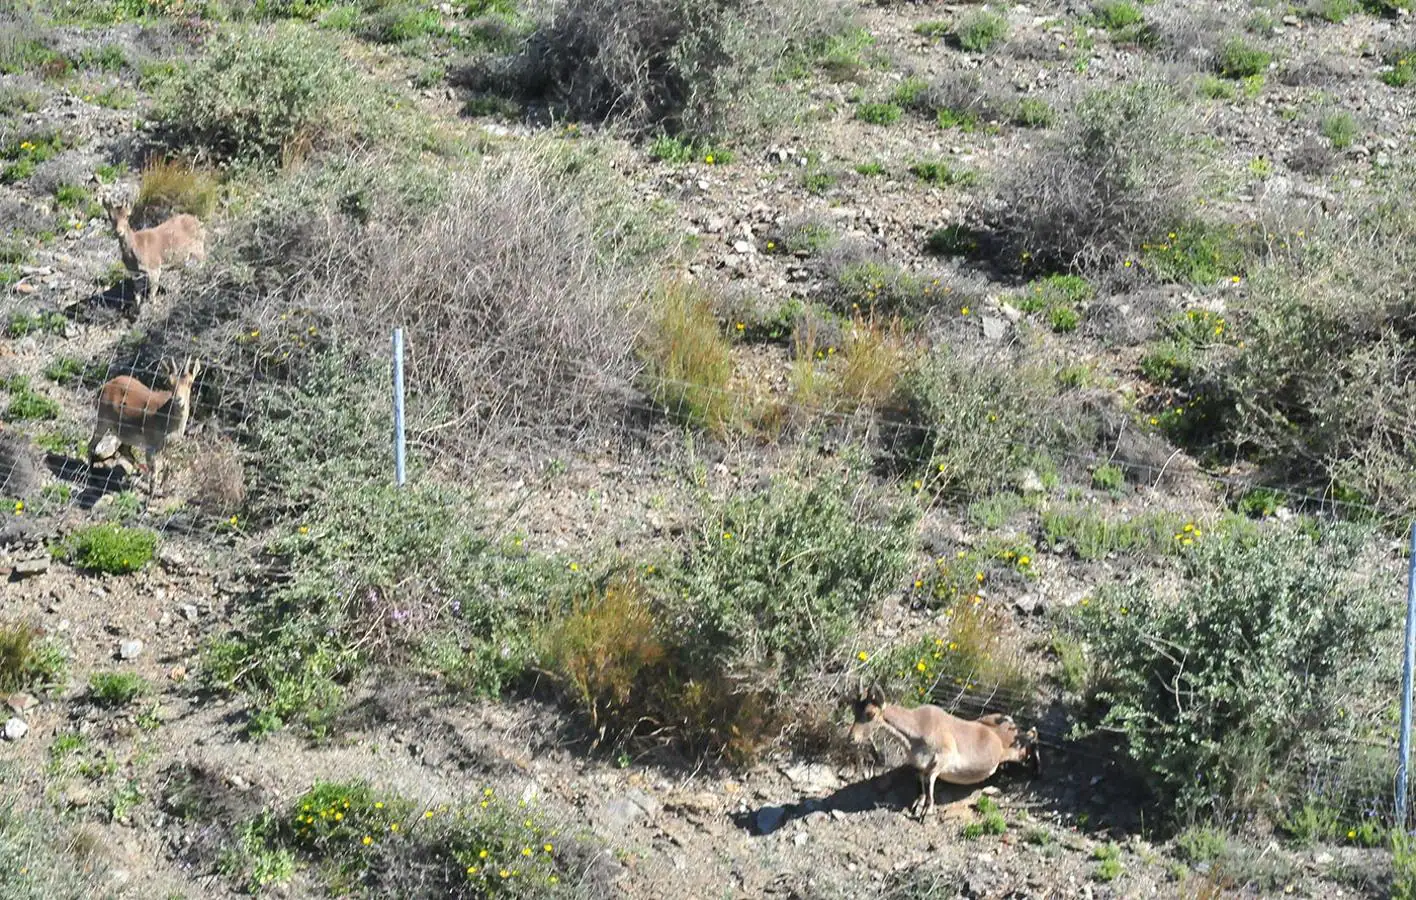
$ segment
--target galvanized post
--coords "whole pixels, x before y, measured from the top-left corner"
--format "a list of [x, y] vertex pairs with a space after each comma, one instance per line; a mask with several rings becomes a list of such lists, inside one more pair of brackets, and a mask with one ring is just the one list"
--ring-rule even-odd
[[1416, 520], [1412, 521], [1410, 543], [1411, 551], [1408, 562], [1407, 614], [1405, 638], [1397, 776], [1396, 781], [1396, 826], [1404, 831], [1407, 827], [1407, 787], [1410, 752], [1413, 680], [1413, 672], [1416, 668]]
[[405, 438], [404, 415], [404, 370], [403, 334], [401, 328], [395, 328], [393, 334], [393, 391], [395, 472], [396, 484], [402, 486], [405, 482]]

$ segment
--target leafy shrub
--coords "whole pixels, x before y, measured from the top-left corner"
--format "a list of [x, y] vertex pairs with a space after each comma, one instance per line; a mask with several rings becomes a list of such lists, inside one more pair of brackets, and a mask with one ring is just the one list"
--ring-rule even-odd
[[1383, 644], [1394, 624], [1391, 606], [1372, 582], [1351, 577], [1351, 560], [1363, 535], [1350, 528], [1331, 528], [1318, 533], [1270, 529], [1235, 540], [1198, 540], [1183, 555], [1186, 582], [1179, 600], [1138, 584], [1104, 591], [1097, 603], [1083, 608], [1077, 624], [1103, 669], [1099, 697], [1108, 705], [1100, 723], [1124, 735], [1127, 751], [1179, 818], [1219, 810], [1244, 814], [1287, 799], [1310, 769], [1323, 766], [1375, 725], [1391, 680], [1374, 648]]
[[0, 623], [0, 695], [21, 691], [51, 693], [62, 689], [67, 678], [67, 658], [61, 649], [51, 641], [43, 639], [40, 629], [24, 623]]
[[527, 898], [579, 897], [585, 852], [575, 838], [563, 838], [536, 813], [503, 799], [493, 787], [484, 787], [476, 799], [462, 804], [426, 806], [392, 792], [380, 792], [364, 781], [318, 782], [286, 807], [262, 813], [240, 825], [236, 845], [227, 850], [221, 868], [253, 892], [291, 877], [297, 864], [315, 865], [331, 892], [359, 895], [384, 895], [417, 885], [416, 896]]
[[1232, 279], [1242, 276], [1246, 269], [1247, 254], [1244, 240], [1235, 227], [1227, 225], [1212, 225], [1199, 220], [1191, 219], [1169, 231], [1164, 239], [1142, 244], [1141, 249], [1150, 268], [1164, 280], [1206, 286], [1223, 279]]
[[1141, 11], [1136, 5], [1128, 0], [1103, 0], [1093, 6], [1093, 16], [1098, 24], [1105, 29], [1114, 31], [1124, 29], [1139, 24], [1143, 19]]
[[358, 29], [360, 36], [372, 42], [386, 44], [402, 44], [419, 38], [441, 34], [443, 30], [439, 12], [411, 3], [393, 3], [380, 6], [373, 14], [367, 17]]
[[968, 52], [979, 53], [988, 52], [1006, 39], [1009, 31], [1006, 18], [996, 13], [980, 10], [970, 14], [960, 21], [953, 32], [953, 36], [959, 47]]
[[153, 686], [136, 673], [122, 672], [124, 673], [95, 673], [90, 677], [89, 692], [92, 699], [96, 704], [108, 707], [121, 707], [130, 705], [135, 701], [151, 692]]
[[896, 264], [882, 261], [863, 261], [845, 263], [834, 273], [836, 294], [832, 307], [846, 315], [917, 316], [947, 300], [952, 293], [952, 287], [942, 284], [942, 279], [924, 277], [911, 272]]
[[1416, 82], [1416, 50], [1408, 49], [1388, 53], [1385, 57], [1385, 61], [1388, 67], [1379, 76], [1382, 81], [1389, 86], [1399, 88], [1405, 88]]
[[1416, 441], [1388, 411], [1407, 408], [1413, 384], [1402, 374], [1416, 357], [1416, 340], [1403, 325], [1413, 312], [1409, 281], [1416, 217], [1400, 192], [1356, 212], [1340, 224], [1310, 226], [1280, 242], [1279, 253], [1248, 275], [1248, 299], [1188, 353], [1189, 372], [1177, 371], [1182, 399], [1199, 403], [1206, 421], [1181, 435], [1199, 449], [1249, 456], [1285, 473], [1288, 485], [1336, 485], [1336, 497], [1407, 513], [1416, 508]]
[[806, 481], [774, 480], [768, 489], [739, 494], [710, 506], [697, 524], [683, 559], [668, 572], [662, 598], [667, 625], [678, 638], [691, 667], [759, 677], [771, 671], [788, 684], [822, 670], [837, 654], [862, 620], [898, 583], [908, 563], [908, 548], [912, 545], [917, 512], [913, 507], [870, 495], [855, 478], [830, 473]]
[[699, 137], [751, 127], [770, 102], [775, 86], [765, 77], [804, 53], [827, 54], [826, 43], [847, 24], [843, 5], [835, 2], [766, 3], [761, 0], [739, 0], [707, 5], [689, 0], [558, 0], [547, 7], [523, 49], [492, 77], [525, 101], [549, 102], [570, 119], [611, 120], [637, 130], [655, 129]]
[[1095, 488], [1114, 492], [1123, 489], [1125, 482], [1124, 470], [1117, 466], [1108, 464], [1097, 467], [1092, 474], [1092, 483]]
[[692, 283], [671, 283], [660, 289], [655, 305], [657, 320], [644, 340], [642, 352], [646, 360], [646, 386], [653, 400], [678, 422], [720, 433], [729, 425], [736, 414], [729, 389], [733, 366], [730, 347], [720, 328], [709, 297]]
[[58, 402], [34, 390], [30, 385], [29, 376], [16, 375], [0, 382], [0, 386], [7, 390], [9, 398], [3, 418], [8, 421], [37, 420], [52, 420], [57, 419], [61, 410]]
[[1183, 221], [1195, 178], [1186, 132], [1186, 120], [1170, 89], [1157, 83], [1143, 82], [1121, 88], [1093, 91], [1078, 104], [1074, 120], [1041, 148], [999, 176], [995, 202], [984, 209], [982, 220], [987, 232], [986, 248], [995, 264], [1009, 271], [1092, 271], [1118, 265], [1154, 232], [1155, 223]]
[[[1002, 364], [983, 355], [940, 348], [922, 358], [902, 380], [899, 412], [882, 426], [885, 450], [895, 465], [914, 473], [923, 492], [963, 500], [984, 496], [1008, 484], [1031, 461], [1028, 449], [1049, 446], [1052, 440], [1063, 440], [1055, 430], [1064, 424], [1047, 411], [1054, 408], [1057, 391], [1052, 373], [1032, 364], [1017, 362]], [[1075, 439], [1088, 442], [1091, 438], [1080, 434]], [[1068, 424], [1084, 427], [1085, 423], [1074, 421]]]
[[335, 46], [317, 33], [293, 26], [279, 26], [222, 33], [212, 40], [202, 58], [163, 87], [153, 114], [160, 131], [169, 144], [198, 159], [272, 165], [302, 151], [304, 146], [321, 142], [357, 114], [348, 107], [358, 78], [344, 62]]
[[110, 524], [83, 526], [57, 546], [56, 553], [81, 569], [115, 575], [128, 574], [142, 569], [153, 557], [158, 541], [156, 532], [145, 528], [131, 528]]

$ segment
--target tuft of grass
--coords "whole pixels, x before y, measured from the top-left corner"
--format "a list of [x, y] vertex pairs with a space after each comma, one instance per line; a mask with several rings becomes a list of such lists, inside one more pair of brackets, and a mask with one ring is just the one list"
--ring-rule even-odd
[[149, 213], [159, 220], [175, 214], [190, 214], [204, 220], [210, 217], [217, 204], [219, 189], [215, 176], [207, 170], [196, 168], [175, 159], [152, 158], [143, 168], [135, 206], [135, 215]]
[[871, 161], [869, 162], [860, 163], [855, 166], [855, 171], [859, 174], [866, 177], [882, 177], [888, 174], [887, 168], [881, 163], [877, 161]]
[[25, 623], [2, 623], [0, 627], [0, 695], [21, 691], [49, 694], [61, 690], [67, 680], [68, 660], [58, 645], [44, 638], [40, 629]]
[[1230, 224], [1215, 225], [1195, 218], [1166, 231], [1165, 236], [1142, 244], [1141, 249], [1148, 267], [1164, 280], [1207, 287], [1225, 279], [1237, 279], [1247, 271], [1248, 253], [1238, 229]]
[[1306, 16], [1310, 18], [1318, 18], [1333, 24], [1339, 24], [1361, 11], [1362, 6], [1359, 0], [1317, 0], [1308, 4], [1305, 11]]
[[128, 574], [140, 570], [150, 562], [156, 549], [158, 538], [156, 532], [145, 528], [132, 528], [111, 524], [102, 524], [80, 528], [55, 547], [55, 555], [86, 571], [117, 575]]
[[1104, 883], [1114, 881], [1125, 871], [1120, 858], [1121, 852], [1119, 846], [1114, 843], [1109, 843], [1095, 848], [1092, 855], [1097, 864], [1093, 874], [1096, 880]]
[[1260, 75], [1267, 70], [1273, 59], [1272, 52], [1251, 45], [1240, 36], [1229, 37], [1217, 52], [1215, 63], [1216, 71], [1221, 77], [1233, 80], [1240, 80]]
[[1125, 475], [1123, 470], [1118, 466], [1108, 464], [1097, 467], [1092, 474], [1092, 483], [1094, 488], [1111, 492], [1118, 492], [1125, 486]]
[[1042, 129], [1050, 128], [1056, 121], [1056, 111], [1044, 99], [1033, 97], [1026, 97], [1019, 100], [1013, 111], [1012, 120], [1016, 125], [1027, 128]]
[[90, 677], [89, 688], [89, 696], [95, 704], [111, 708], [129, 706], [138, 699], [151, 693], [152, 685], [139, 674], [128, 672], [95, 673]]
[[3, 417], [6, 421], [45, 421], [57, 419], [61, 411], [60, 403], [32, 389], [29, 376], [15, 375], [0, 381], [0, 387], [4, 387], [8, 393], [9, 399]]
[[951, 34], [953, 26], [949, 22], [941, 20], [931, 20], [916, 24], [913, 29], [914, 34], [935, 39], [942, 39], [947, 37]]
[[959, 47], [968, 53], [987, 53], [1007, 39], [1009, 29], [1006, 17], [983, 9], [970, 14], [960, 21], [953, 32], [953, 36]]
[[956, 168], [945, 161], [922, 161], [912, 164], [908, 171], [917, 178], [935, 187], [958, 186], [970, 186], [978, 183], [978, 173], [972, 170]]
[[1329, 140], [1335, 150], [1345, 150], [1352, 145], [1358, 132], [1358, 125], [1354, 117], [1348, 111], [1340, 110], [1329, 113], [1323, 117], [1319, 124], [1319, 132]]
[[1099, 559], [1115, 553], [1164, 554], [1176, 552], [1179, 548], [1176, 536], [1184, 532], [1187, 522], [1181, 515], [1156, 510], [1143, 513], [1131, 518], [1110, 518], [1090, 506], [1072, 509], [1066, 508], [1044, 510], [1042, 517], [1043, 540], [1045, 545], [1055, 550], [1068, 548], [1080, 558], [1086, 560]]
[[1388, 68], [1381, 72], [1380, 79], [1389, 86], [1397, 88], [1406, 88], [1416, 83], [1416, 49], [1408, 48], [1403, 50], [1390, 52], [1384, 57]]
[[646, 363], [646, 386], [653, 400], [677, 422], [722, 434], [736, 418], [729, 390], [733, 369], [730, 344], [723, 334], [713, 310], [712, 298], [696, 285], [678, 281], [665, 284], [658, 291], [653, 304], [655, 320], [640, 348]]
[[1139, 7], [1130, 0], [1102, 0], [1092, 6], [1092, 17], [1099, 26], [1110, 31], [1117, 31], [1138, 25], [1143, 21], [1143, 15]]
[[863, 103], [858, 106], [856, 112], [856, 118], [869, 124], [884, 126], [892, 125], [899, 121], [903, 114], [903, 108], [892, 101], [882, 103]]

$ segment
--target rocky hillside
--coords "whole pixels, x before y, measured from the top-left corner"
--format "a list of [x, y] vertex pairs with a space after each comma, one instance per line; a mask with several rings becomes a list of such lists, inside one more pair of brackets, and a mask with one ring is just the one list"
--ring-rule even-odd
[[[28, 0], [0, 14], [0, 598], [0, 784], [0, 895], [41, 898], [114, 896], [751, 897], [1410, 896], [1416, 862], [1392, 809], [1406, 523], [1416, 509], [1412, 161], [1416, 39], [1405, 0], [989, 4], [638, 0], [355, 0]], [[931, 702], [967, 719], [1000, 712], [1037, 731], [1041, 774], [1011, 764], [977, 785], [938, 785], [936, 815], [911, 817], [919, 779], [889, 734], [849, 742], [850, 702], [870, 683], [906, 707]], [[163, 446], [156, 494], [140, 464], [94, 445], [95, 397], [116, 376], [165, 392], [167, 361], [200, 360], [186, 427]], [[128, 204], [137, 230], [190, 214], [203, 222], [205, 258], [163, 267], [156, 300], [123, 261], [108, 205]], [[405, 339], [408, 483], [393, 484], [392, 329]], [[132, 421], [157, 436], [165, 394]]]

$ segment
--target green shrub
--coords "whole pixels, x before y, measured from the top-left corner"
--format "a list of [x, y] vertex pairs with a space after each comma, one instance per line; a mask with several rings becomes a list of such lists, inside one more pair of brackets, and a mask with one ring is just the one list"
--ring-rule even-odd
[[1018, 101], [1014, 109], [1012, 117], [1014, 123], [1022, 127], [1041, 129], [1052, 127], [1056, 120], [1056, 113], [1050, 104], [1041, 98], [1026, 97]]
[[371, 42], [386, 44], [402, 44], [420, 38], [439, 35], [443, 32], [441, 17], [437, 11], [411, 3], [393, 3], [381, 6], [363, 21], [357, 30], [360, 36]]
[[140, 570], [150, 562], [156, 549], [158, 538], [156, 532], [145, 528], [129, 528], [111, 524], [86, 526], [77, 530], [56, 547], [56, 554], [83, 570], [116, 575], [128, 574]]
[[[1029, 448], [1045, 448], [1055, 441], [1071, 441], [1057, 430], [1069, 426], [1088, 427], [1078, 419], [1064, 424], [1047, 411], [1056, 403], [1057, 389], [1052, 371], [1021, 361], [1005, 365], [963, 352], [940, 348], [925, 357], [903, 378], [898, 419], [903, 426], [896, 432], [887, 421], [884, 427], [885, 449], [895, 465], [914, 474], [921, 491], [951, 499], [968, 500], [987, 495], [1011, 483], [1018, 473], [1033, 461]], [[1090, 440], [1086, 435], [1075, 435], [1075, 440]]]
[[177, 74], [161, 91], [153, 116], [166, 142], [192, 156], [216, 161], [274, 165], [303, 152], [306, 146], [325, 141], [360, 113], [350, 107], [359, 79], [339, 54], [338, 49], [319, 34], [291, 25], [219, 33], [192, 67]]
[[1351, 114], [1345, 111], [1337, 111], [1325, 115], [1319, 123], [1319, 132], [1330, 141], [1334, 149], [1343, 150], [1351, 146], [1357, 134], [1358, 129], [1357, 122]]
[[0, 624], [0, 695], [21, 691], [52, 694], [63, 689], [67, 678], [68, 661], [61, 648], [51, 641], [43, 638], [40, 630], [30, 625], [19, 623]]
[[1408, 49], [1387, 54], [1385, 60], [1388, 67], [1379, 76], [1382, 81], [1389, 86], [1399, 88], [1405, 88], [1416, 82], [1416, 50]]
[[58, 419], [61, 409], [58, 402], [34, 390], [30, 385], [29, 376], [16, 375], [0, 381], [0, 386], [7, 390], [9, 398], [3, 418], [8, 421], [32, 420], [43, 421]]
[[1233, 80], [1247, 78], [1262, 74], [1269, 66], [1273, 58], [1272, 53], [1263, 49], [1250, 46], [1242, 37], [1232, 36], [1221, 46], [1216, 55], [1216, 71], [1221, 77]]
[[1330, 23], [1338, 24], [1344, 21], [1361, 10], [1361, 3], [1357, 0], [1319, 0], [1308, 5], [1306, 12], [1310, 17], [1322, 19]]
[[1302, 794], [1306, 778], [1378, 725], [1392, 679], [1373, 650], [1390, 638], [1395, 616], [1388, 600], [1370, 580], [1352, 578], [1351, 561], [1364, 534], [1345, 526], [1316, 533], [1304, 530], [1268, 530], [1234, 539], [1201, 539], [1182, 553], [1186, 581], [1179, 599], [1137, 584], [1104, 591], [1096, 603], [1083, 608], [1076, 624], [1103, 668], [1098, 696], [1107, 706], [1099, 724], [1123, 735], [1127, 751], [1179, 819], [1221, 810], [1243, 814]]
[[801, 482], [776, 479], [768, 490], [747, 492], [711, 505], [698, 523], [682, 560], [665, 576], [669, 587], [663, 598], [668, 617], [694, 668], [751, 673], [774, 668], [788, 683], [818, 671], [839, 652], [863, 619], [903, 577], [914, 537], [917, 512], [912, 504], [889, 501], [863, 492], [856, 478], [832, 473]]
[[1099, 466], [1092, 472], [1092, 483], [1095, 488], [1112, 492], [1119, 491], [1125, 486], [1125, 472], [1118, 466], [1108, 464]]
[[121, 673], [95, 673], [91, 676], [89, 684], [89, 694], [95, 704], [108, 707], [118, 707], [129, 706], [138, 699], [151, 693], [152, 685], [136, 673], [123, 672]]
[[1003, 15], [981, 10], [969, 14], [957, 24], [953, 32], [953, 36], [959, 47], [968, 52], [977, 53], [988, 52], [1006, 39], [1009, 31], [1007, 20]]
[[1359, 210], [1340, 228], [1323, 223], [1299, 229], [1279, 242], [1279, 253], [1248, 274], [1248, 296], [1221, 332], [1214, 330], [1189, 351], [1178, 395], [1199, 405], [1206, 421], [1180, 434], [1199, 451], [1244, 455], [1288, 474], [1284, 486], [1324, 485], [1335, 497], [1408, 515], [1416, 506], [1416, 440], [1385, 411], [1406, 407], [1412, 386], [1400, 373], [1416, 355], [1416, 340], [1402, 325], [1413, 313], [1408, 277], [1416, 258], [1409, 252], [1416, 237], [1416, 216], [1400, 191]]
[[858, 119], [870, 124], [885, 126], [895, 124], [903, 116], [903, 109], [895, 103], [863, 103], [857, 107], [856, 115]]
[[911, 165], [908, 171], [920, 180], [937, 187], [956, 186], [971, 186], [978, 182], [978, 173], [972, 170], [956, 168], [946, 161], [922, 161]]
[[1136, 5], [1128, 0], [1104, 0], [1093, 5], [1092, 14], [1097, 24], [1108, 30], [1116, 31], [1140, 24], [1143, 20], [1142, 12]]
[[1221, 280], [1241, 277], [1247, 269], [1247, 252], [1244, 241], [1233, 225], [1213, 225], [1193, 218], [1169, 230], [1165, 238], [1142, 244], [1141, 249], [1148, 266], [1163, 280], [1206, 286]]
[[[13, 312], [6, 323], [6, 332], [9, 337], [18, 338], [33, 334], [41, 335], [48, 334], [63, 335], [68, 328], [68, 320], [62, 313], [56, 312], [39, 313], [35, 312]], [[28, 385], [27, 381], [19, 381], [14, 376], [7, 380], [12, 387], [19, 385]]]
[[[423, 805], [391, 791], [379, 791], [364, 781], [318, 782], [287, 806], [261, 813], [239, 825], [235, 842], [223, 856], [219, 868], [253, 894], [292, 877], [299, 862], [311, 866], [332, 894], [380, 896], [407, 891], [414, 884], [420, 895], [445, 897], [556, 898], [579, 896], [577, 883], [586, 853], [576, 838], [563, 837], [524, 802], [506, 800], [491, 786], [484, 787], [474, 799], [458, 805]], [[200, 825], [214, 824], [204, 820], [207, 809], [195, 810]]]

